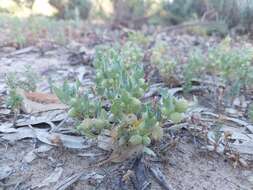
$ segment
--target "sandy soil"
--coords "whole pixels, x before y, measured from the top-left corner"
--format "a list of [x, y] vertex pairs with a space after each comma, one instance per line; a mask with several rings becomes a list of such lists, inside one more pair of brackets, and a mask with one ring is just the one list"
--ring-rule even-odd
[[[252, 171], [239, 168], [233, 168], [231, 164], [227, 162], [221, 156], [200, 153], [194, 146], [194, 145], [188, 142], [181, 142], [175, 150], [171, 150], [167, 158], [169, 163], [159, 165], [162, 170], [166, 175], [169, 182], [175, 190], [216, 190], [220, 189], [225, 190], [249, 190], [253, 188], [248, 179], [253, 173]], [[85, 171], [88, 173], [95, 171], [107, 178], [111, 178], [112, 173], [106, 171], [111, 171], [120, 170], [123, 164], [115, 165], [106, 165], [100, 168], [96, 168], [85, 169], [92, 160], [78, 156], [76, 151], [66, 150], [60, 150], [56, 148], [44, 154], [43, 157], [36, 159], [30, 163], [26, 163], [24, 159], [27, 154], [33, 149], [34, 145], [30, 140], [24, 140], [6, 148], [1, 146], [0, 151], [1, 155], [0, 157], [1, 165], [9, 165], [14, 171], [4, 183], [15, 183], [22, 182], [18, 189], [30, 189], [35, 186], [40, 184], [46, 178], [57, 168], [63, 168], [63, 173], [59, 181], [64, 179], [74, 173]], [[96, 188], [90, 184], [85, 180], [80, 179], [68, 189], [78, 190], [85, 189], [118, 189], [105, 180], [102, 184]], [[151, 189], [161, 189], [153, 180]], [[49, 186], [40, 189], [54, 189], [55, 182]], [[13, 189], [13, 186], [5, 189]]]
[[[224, 158], [213, 153], [201, 153], [196, 145], [187, 139], [182, 139], [176, 148], [169, 151], [165, 158], [169, 161], [165, 164], [158, 164], [167, 177], [172, 186], [177, 190], [249, 190], [253, 189], [253, 185], [249, 180], [250, 176], [253, 176], [252, 170], [247, 170], [239, 167], [234, 169], [231, 163], [225, 160]], [[26, 139], [11, 145], [4, 141], [0, 145], [0, 166], [9, 165], [12, 169], [12, 174], [2, 182], [6, 184], [14, 182], [15, 184], [20, 183], [16, 188], [14, 186], [6, 187], [0, 185], [0, 190], [5, 189], [29, 189], [39, 184], [53, 172], [57, 168], [62, 168], [63, 172], [59, 181], [70, 175], [79, 171], [83, 171], [92, 160], [78, 156], [78, 151], [66, 150], [55, 148], [43, 154], [43, 156], [37, 158], [30, 163], [24, 162], [24, 157], [33, 149], [37, 142], [30, 139]], [[0, 92], [4, 90], [3, 78], [6, 73], [10, 71], [21, 71], [24, 65], [31, 65], [34, 70], [40, 73], [41, 77], [49, 76], [54, 77], [55, 81], [63, 80], [61, 78], [66, 78], [70, 79], [77, 75], [82, 77], [86, 72], [82, 65], [74, 66], [70, 66], [67, 60], [68, 55], [68, 51], [62, 48], [58, 48], [46, 53], [43, 57], [37, 52], [30, 52], [23, 54], [11, 56], [7, 53], [2, 53], [0, 60], [1, 69], [0, 70]], [[80, 179], [67, 189], [78, 190], [87, 189], [122, 189], [119, 187], [113, 188], [108, 180], [104, 180], [101, 185], [91, 185], [85, 180]], [[110, 166], [106, 165], [101, 168], [94, 168], [86, 169], [87, 173], [94, 171], [110, 179], [112, 175], [112, 171], [117, 172], [121, 168], [123, 164]], [[48, 92], [48, 85], [42, 81], [40, 88]], [[158, 185], [153, 182], [151, 189], [161, 189]], [[55, 182], [49, 186], [41, 189], [54, 189]]]

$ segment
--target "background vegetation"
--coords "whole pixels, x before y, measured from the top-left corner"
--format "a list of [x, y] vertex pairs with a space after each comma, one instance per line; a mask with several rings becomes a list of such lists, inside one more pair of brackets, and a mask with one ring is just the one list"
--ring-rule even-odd
[[61, 19], [74, 19], [77, 17], [81, 19], [109, 19], [124, 25], [130, 25], [134, 27], [142, 25], [147, 22], [163, 24], [179, 24], [183, 22], [195, 20], [220, 22], [221, 20], [229, 28], [239, 27], [251, 32], [253, 19], [253, 2], [249, 0], [170, 0], [107, 0], [103, 1], [99, 0], [38, 0], [12, 0], [6, 1], [2, 0], [0, 3], [0, 11], [12, 13], [20, 16], [25, 16], [39, 14], [50, 16], [54, 16]]

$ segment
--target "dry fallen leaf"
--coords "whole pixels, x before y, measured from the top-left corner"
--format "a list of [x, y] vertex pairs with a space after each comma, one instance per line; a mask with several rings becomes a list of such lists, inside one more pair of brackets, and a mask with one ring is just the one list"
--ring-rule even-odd
[[10, 133], [9, 131], [5, 134], [1, 134], [0, 137], [8, 141], [13, 142], [27, 138], [36, 138], [42, 142], [48, 144], [48, 145], [61, 146], [69, 148], [78, 149], [83, 149], [88, 148], [91, 146], [86, 144], [86, 140], [82, 137], [78, 136], [66, 135], [58, 133], [52, 133], [48, 131], [48, 128], [42, 129], [38, 128], [24, 127], [19, 127], [21, 128], [13, 129]]
[[64, 110], [49, 110], [51, 111], [36, 113], [37, 114], [27, 115], [25, 117], [21, 118], [16, 121], [16, 126], [20, 127], [21, 126], [34, 125], [43, 123], [47, 123], [49, 126], [51, 122], [61, 121], [65, 119], [67, 116], [67, 112]]
[[60, 101], [57, 96], [56, 96], [52, 94], [47, 93], [33, 92], [24, 92], [25, 97], [32, 101], [44, 104], [56, 103], [60, 103]]
[[24, 90], [20, 89], [17, 90], [17, 91], [20, 96], [22, 96], [23, 100], [22, 102], [21, 109], [22, 111], [28, 114], [32, 114], [36, 113], [49, 111], [52, 110], [64, 110], [68, 108], [67, 106], [59, 102], [59, 100], [55, 95], [51, 94], [42, 93], [34, 92], [25, 92]]

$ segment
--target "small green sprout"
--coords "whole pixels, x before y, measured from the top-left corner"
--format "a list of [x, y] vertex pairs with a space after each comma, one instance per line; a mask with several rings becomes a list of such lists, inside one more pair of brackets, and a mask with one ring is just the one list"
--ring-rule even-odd
[[25, 66], [25, 68], [24, 72], [21, 73], [23, 77], [23, 81], [22, 78], [19, 82], [19, 87], [23, 89], [28, 92], [31, 91], [33, 92], [36, 91], [37, 85], [38, 81], [39, 83], [39, 78], [37, 73], [33, 71], [31, 67], [29, 66]]
[[15, 112], [19, 110], [21, 106], [23, 98], [18, 94], [17, 93], [16, 89], [11, 89], [10, 88], [8, 97], [6, 101], [7, 106], [11, 108], [11, 110], [13, 110]]
[[21, 106], [23, 98], [22, 97], [17, 91], [19, 88], [24, 90], [28, 92], [31, 91], [35, 91], [37, 86], [38, 78], [35, 72], [32, 71], [30, 67], [25, 67], [25, 68], [24, 72], [20, 73], [8, 73], [6, 77], [6, 82], [8, 89], [8, 96], [6, 100], [6, 103], [13, 111], [18, 112]]

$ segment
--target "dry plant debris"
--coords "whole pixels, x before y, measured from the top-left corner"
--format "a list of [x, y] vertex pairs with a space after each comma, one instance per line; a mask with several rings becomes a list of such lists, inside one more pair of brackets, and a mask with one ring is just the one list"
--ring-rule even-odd
[[[115, 175], [124, 186], [131, 185], [136, 189], [148, 189], [153, 183], [151, 177], [164, 189], [178, 189], [173, 187], [171, 179], [167, 179], [165, 168], [159, 169], [158, 165], [162, 166], [162, 159], [168, 160], [168, 150], [177, 149], [181, 138], [186, 130], [194, 140], [194, 145], [213, 154], [218, 153], [230, 161], [234, 167], [252, 168], [253, 158], [253, 127], [250, 119], [252, 108], [248, 106], [251, 102], [249, 97], [251, 92], [251, 70], [252, 52], [232, 46], [232, 40], [227, 38], [217, 45], [200, 53], [190, 54], [184, 51], [185, 47], [178, 45], [180, 38], [190, 44], [187, 35], [173, 38], [163, 33], [147, 37], [141, 34], [131, 31], [126, 42], [119, 44], [112, 43], [101, 47], [95, 47], [96, 51], [84, 48], [77, 52], [69, 52], [66, 59], [69, 64], [64, 69], [60, 70], [58, 80], [50, 81], [46, 91], [39, 89], [41, 81], [33, 81], [33, 75], [29, 69], [25, 70], [21, 78], [10, 76], [7, 80], [7, 105], [1, 102], [0, 109], [0, 143], [9, 148], [8, 144], [15, 145], [24, 142], [28, 139], [34, 139], [34, 148], [30, 150], [24, 155], [22, 160], [27, 164], [32, 165], [36, 160], [43, 159], [53, 160], [49, 155], [56, 149], [63, 154], [70, 151], [76, 157], [90, 160], [93, 164], [87, 166], [80, 166], [80, 172], [76, 171], [67, 177], [64, 172], [64, 166], [58, 164], [50, 174], [38, 183], [30, 187], [39, 188], [55, 185], [54, 189], [62, 190], [82, 181], [98, 186], [111, 178], [105, 173], [100, 175], [97, 171], [103, 168], [112, 172], [115, 163], [119, 166]], [[12, 167], [6, 166], [0, 172], [0, 182], [9, 185], [5, 181], [12, 175]], [[31, 47], [9, 54], [7, 58], [29, 54], [38, 53]], [[68, 80], [72, 68], [73, 80]], [[87, 173], [88, 169], [95, 169], [95, 172]], [[6, 93], [6, 85], [2, 91]], [[180, 54], [184, 52], [184, 59]], [[63, 72], [65, 77], [61, 76]], [[23, 181], [18, 184], [22, 185]]]

